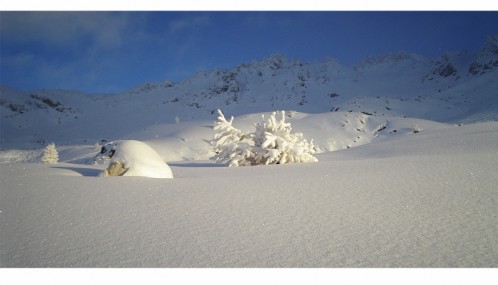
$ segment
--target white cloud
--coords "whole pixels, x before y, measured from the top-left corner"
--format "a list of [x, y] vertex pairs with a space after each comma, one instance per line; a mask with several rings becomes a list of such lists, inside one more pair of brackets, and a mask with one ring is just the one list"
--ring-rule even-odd
[[201, 15], [203, 16], [187, 17], [186, 17], [179, 19], [174, 20], [169, 23], [169, 29], [171, 33], [176, 33], [183, 30], [191, 28], [195, 28], [209, 24], [210, 20], [209, 21], [209, 16], [205, 15]]
[[90, 40], [93, 45], [100, 47], [113, 47], [121, 44], [127, 26], [128, 18], [126, 13], [90, 12], [2, 12], [1, 16], [2, 35], [2, 39], [11, 43], [18, 44], [32, 43], [41, 44], [51, 47], [66, 47], [76, 43], [84, 38]]
[[11, 67], [16, 68], [25, 68], [33, 65], [36, 60], [35, 55], [34, 55], [30, 53], [19, 53], [19, 54], [8, 56], [3, 55], [2, 58], [2, 65]]

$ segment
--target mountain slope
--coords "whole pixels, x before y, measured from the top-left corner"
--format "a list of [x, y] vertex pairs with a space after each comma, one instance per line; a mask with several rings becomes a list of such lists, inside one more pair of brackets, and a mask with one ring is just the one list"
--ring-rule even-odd
[[120, 139], [157, 125], [174, 123], [177, 116], [181, 121], [215, 119], [215, 110], [219, 108], [228, 114], [239, 115], [271, 111], [281, 109], [312, 113], [335, 112], [360, 112], [374, 116], [410, 117], [449, 123], [473, 122], [487, 120], [498, 120], [498, 93], [498, 36], [490, 37], [478, 52], [468, 52], [446, 53], [434, 60], [411, 54], [397, 53], [368, 58], [358, 65], [343, 66], [329, 59], [322, 62], [303, 63], [278, 55], [250, 63], [242, 64], [231, 70], [215, 70], [207, 72], [200, 72], [185, 80], [174, 84], [168, 81], [160, 83], [150, 83], [115, 95], [87, 95], [76, 92], [57, 90], [37, 90], [29, 92], [21, 92], [5, 86], [0, 87], [1, 132], [0, 141], [2, 148], [27, 148], [38, 147], [52, 140], [58, 144], [91, 143], [98, 141]]
[[[498, 265], [497, 228], [498, 108], [498, 50], [495, 36], [478, 52], [448, 53], [435, 60], [401, 53], [369, 58], [355, 66], [342, 66], [332, 61], [305, 63], [276, 56], [229, 70], [203, 72], [175, 84], [168, 82], [148, 84], [115, 95], [89, 95], [60, 90], [17, 91], [0, 85], [0, 267], [494, 267]], [[208, 141], [213, 138], [213, 111], [220, 107], [228, 117], [234, 115], [233, 125], [246, 134], [254, 129], [254, 124], [273, 110], [285, 109], [293, 130], [314, 141], [319, 162], [248, 167], [225, 167], [208, 160], [214, 153]], [[174, 179], [158, 179], [143, 177], [100, 177], [108, 162], [101, 153], [101, 145], [123, 139], [133, 139], [147, 143], [171, 168]], [[39, 164], [43, 146], [54, 141], [59, 153], [59, 164]]]

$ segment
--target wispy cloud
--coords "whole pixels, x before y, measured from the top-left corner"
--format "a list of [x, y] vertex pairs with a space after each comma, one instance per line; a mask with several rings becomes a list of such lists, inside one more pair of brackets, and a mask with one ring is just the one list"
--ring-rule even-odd
[[171, 21], [169, 24], [169, 31], [172, 33], [176, 33], [185, 30], [193, 28], [197, 28], [205, 26], [209, 24], [210, 20], [208, 15], [199, 15], [201, 16], [189, 17], [185, 17]]
[[25, 44], [34, 43], [43, 45], [49, 47], [65, 47], [80, 43], [82, 41], [87, 40], [86, 44], [90, 44], [99, 47], [114, 47], [121, 44], [128, 21], [127, 14], [123, 13], [93, 12], [2, 12], [1, 16], [2, 35], [2, 39], [13, 44]]
[[14, 68], [17, 68], [22, 69], [33, 65], [34, 61], [36, 60], [36, 56], [34, 54], [28, 53], [20, 53], [10, 56], [2, 56], [2, 64], [4, 67], [7, 66]]
[[121, 71], [118, 67], [123, 60], [124, 52], [134, 39], [135, 33], [141, 26], [137, 25], [132, 14], [128, 13], [88, 12], [1, 12], [1, 34], [2, 56], [1, 67], [3, 76], [2, 83], [10, 82], [21, 88], [33, 88], [30, 86], [42, 86], [58, 88], [71, 88], [71, 86], [82, 86], [93, 90], [98, 85], [102, 91], [106, 91], [104, 86], [109, 80], [110, 75], [117, 74]]
[[[249, 13], [244, 13], [236, 14], [242, 24], [246, 25], [247, 27], [258, 28], [266, 28], [269, 26], [284, 27], [288, 27], [293, 23], [293, 19], [300, 16], [300, 12], [251, 12]], [[295, 22], [298, 19], [294, 19]]]

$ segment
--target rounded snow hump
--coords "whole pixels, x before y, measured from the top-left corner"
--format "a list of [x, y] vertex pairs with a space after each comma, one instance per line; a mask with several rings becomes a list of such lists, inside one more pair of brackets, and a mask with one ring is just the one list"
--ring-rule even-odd
[[156, 151], [146, 144], [142, 142], [134, 140], [126, 140], [119, 143], [107, 169], [104, 171], [103, 176], [139, 176], [155, 178], [174, 178], [170, 168], [164, 160], [159, 155]]

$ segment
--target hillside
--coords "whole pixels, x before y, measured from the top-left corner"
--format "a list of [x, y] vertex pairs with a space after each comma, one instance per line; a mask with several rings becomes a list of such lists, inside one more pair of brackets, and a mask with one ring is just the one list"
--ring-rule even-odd
[[[200, 72], [180, 82], [149, 83], [118, 94], [84, 94], [73, 91], [47, 89], [24, 92], [0, 85], [0, 267], [415, 267], [498, 267], [497, 223], [498, 186], [498, 36], [489, 38], [480, 50], [445, 53], [435, 60], [402, 52], [367, 58], [355, 66], [343, 66], [331, 60], [303, 63], [277, 55], [230, 69]], [[210, 141], [215, 133], [212, 129], [218, 107], [228, 118], [234, 115], [233, 125], [244, 134], [254, 131], [254, 123], [275, 110], [284, 110], [293, 130], [314, 142], [317, 162], [245, 167], [227, 167], [210, 159], [214, 154]], [[146, 166], [163, 178], [168, 168], [168, 179], [144, 177], [102, 177], [109, 162], [101, 147], [118, 144], [120, 140], [138, 140], [127, 144], [128, 153], [116, 156], [122, 161], [140, 162], [135, 173], [145, 176], [141, 170]], [[59, 164], [41, 164], [40, 160], [44, 146], [55, 142]]]
[[475, 52], [466, 51], [441, 54], [440, 58], [430, 59], [411, 54], [397, 53], [367, 58], [362, 63], [352, 66], [343, 66], [332, 60], [304, 63], [277, 55], [258, 61], [242, 64], [230, 70], [215, 70], [198, 73], [180, 82], [149, 83], [121, 93], [106, 95], [90, 95], [72, 91], [46, 89], [23, 92], [4, 86], [0, 86], [0, 143], [2, 149], [27, 149], [38, 148], [52, 141], [59, 145], [86, 144], [128, 138], [133, 134], [166, 124], [174, 124], [177, 116], [181, 122], [197, 120], [215, 120], [215, 109], [220, 108], [227, 114], [236, 116], [278, 110], [290, 110], [313, 114], [329, 112], [349, 112], [362, 113], [380, 120], [384, 117], [403, 117], [423, 119], [446, 123], [466, 123], [498, 119], [497, 111], [498, 69], [498, 36], [489, 37], [481, 49]]
[[37, 163], [0, 163], [0, 170], [0, 228], [0, 267], [333, 267], [498, 267], [497, 237], [498, 178], [495, 174], [498, 164], [498, 124], [493, 122], [448, 127], [436, 130], [424, 130], [416, 134], [404, 134], [350, 149], [319, 154], [317, 163], [228, 168], [205, 162], [169, 162], [175, 179], [159, 179], [140, 177], [98, 177], [105, 166], [76, 163], [49, 165]]

